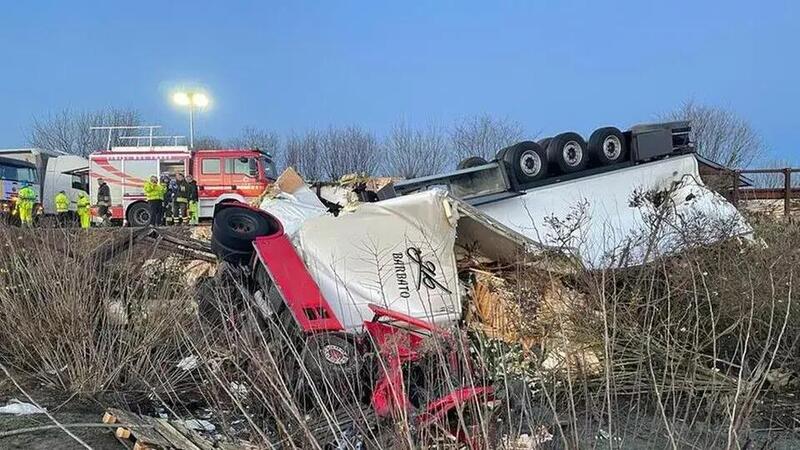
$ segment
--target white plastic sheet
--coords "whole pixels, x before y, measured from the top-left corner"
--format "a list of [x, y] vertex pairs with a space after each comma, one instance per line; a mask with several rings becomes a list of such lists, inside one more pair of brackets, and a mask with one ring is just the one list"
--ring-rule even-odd
[[328, 214], [327, 208], [322, 204], [314, 193], [309, 188], [304, 186], [293, 193], [282, 192], [271, 198], [265, 198], [260, 205], [261, 209], [268, 212], [277, 218], [283, 225], [285, 233], [290, 236], [294, 236], [302, 225], [306, 220]]
[[[719, 232], [723, 227], [727, 235], [749, 235], [753, 230], [734, 207], [723, 198], [703, 185], [699, 175], [697, 160], [693, 155], [686, 155], [555, 184], [528, 191], [525, 195], [479, 206], [480, 210], [507, 226], [531, 239], [548, 246], [568, 247], [576, 250], [587, 266], [595, 268], [641, 264], [659, 254], [676, 251], [687, 241], [679, 233], [689, 230], [695, 234], [695, 243], [710, 243], [722, 237]], [[644, 193], [658, 191], [671, 193], [662, 204], [667, 214], [648, 201], [641, 201]], [[664, 220], [656, 233], [652, 234], [652, 218], [662, 213]]]
[[295, 242], [311, 274], [342, 324], [347, 329], [358, 328], [373, 316], [367, 305], [373, 303], [404, 314], [434, 322], [451, 322], [460, 316], [461, 304], [454, 251], [457, 215], [444, 192], [435, 190], [375, 203], [362, 204], [356, 211], [339, 217], [323, 216], [307, 219], [300, 228]]
[[35, 414], [41, 414], [45, 413], [45, 410], [34, 405], [30, 403], [21, 402], [16, 399], [11, 399], [7, 405], [0, 407], [0, 414], [26, 415]]

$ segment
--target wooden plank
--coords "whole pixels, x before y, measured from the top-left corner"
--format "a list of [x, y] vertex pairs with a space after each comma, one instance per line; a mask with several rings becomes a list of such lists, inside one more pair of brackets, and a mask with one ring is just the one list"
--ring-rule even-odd
[[203, 450], [216, 450], [214, 445], [197, 432], [193, 430], [188, 429], [184, 424], [179, 421], [171, 421], [170, 424], [173, 427], [179, 432], [190, 439], [192, 442]]
[[202, 450], [185, 436], [177, 430], [165, 419], [155, 419], [154, 423], [157, 431], [171, 442], [172, 446], [180, 450]]
[[[154, 429], [142, 428], [137, 428], [130, 430], [133, 437], [137, 444], [146, 444], [147, 447], [160, 447], [166, 449], [170, 448], [171, 442]], [[148, 425], [153, 428], [156, 425], [146, 417], [129, 412], [111, 408], [107, 411], [116, 417], [120, 426], [124, 428], [126, 424], [131, 425]]]

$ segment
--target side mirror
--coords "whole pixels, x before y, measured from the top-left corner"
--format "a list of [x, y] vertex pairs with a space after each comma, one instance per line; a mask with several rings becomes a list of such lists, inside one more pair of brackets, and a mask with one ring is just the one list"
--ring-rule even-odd
[[248, 163], [249, 160], [250, 162], [250, 159], [246, 157], [240, 157], [239, 160], [239, 162], [244, 163]]

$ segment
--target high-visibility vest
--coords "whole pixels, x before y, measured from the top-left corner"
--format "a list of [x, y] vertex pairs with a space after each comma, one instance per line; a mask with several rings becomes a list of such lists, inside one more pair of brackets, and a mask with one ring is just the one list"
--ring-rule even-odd
[[90, 199], [86, 196], [80, 196], [77, 202], [77, 211], [79, 214], [88, 213], [91, 202], [90, 204]]
[[146, 200], [163, 200], [167, 189], [165, 185], [161, 183], [148, 181], [144, 183], [143, 189]]
[[20, 201], [25, 201], [34, 202], [36, 199], [36, 195], [34, 191], [31, 187], [27, 186], [19, 190], [18, 197]]
[[55, 200], [56, 210], [58, 213], [69, 212], [69, 205], [70, 201], [68, 196], [64, 193], [60, 193], [56, 195]]

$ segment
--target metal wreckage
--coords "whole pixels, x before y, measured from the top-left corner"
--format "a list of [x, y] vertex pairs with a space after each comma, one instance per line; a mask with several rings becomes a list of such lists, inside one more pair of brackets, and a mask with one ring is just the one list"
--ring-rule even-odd
[[[679, 225], [697, 211], [727, 220], [739, 235], [747, 236], [753, 231], [730, 204], [702, 184], [685, 122], [634, 127], [625, 133], [611, 127], [597, 130], [588, 144], [571, 132], [538, 142], [523, 142], [500, 151], [492, 163], [475, 157], [464, 161], [456, 172], [413, 180], [372, 179], [350, 176], [337, 185], [308, 185], [293, 169], [287, 169], [254, 206], [230, 201], [216, 205], [210, 246], [222, 264], [216, 278], [235, 284], [245, 301], [254, 306], [263, 327], [277, 329], [276, 354], [287, 356], [279, 365], [299, 403], [311, 391], [324, 391], [341, 400], [337, 407], [356, 414], [346, 414], [338, 431], [325, 438], [333, 448], [364, 448], [366, 436], [380, 424], [404, 417], [417, 444], [435, 435], [469, 448], [482, 448], [493, 439], [503, 439], [502, 427], [486, 430], [486, 423], [514, 427], [525, 420], [514, 413], [514, 395], [493, 386], [492, 370], [471, 355], [465, 330], [476, 330], [495, 339], [532, 347], [520, 331], [529, 321], [552, 322], [581, 295], [571, 291], [555, 276], [578, 266], [596, 268], [641, 264], [653, 256], [630, 241], [634, 229], [643, 226], [650, 210], [672, 208], [664, 220]], [[577, 334], [562, 326], [547, 345], [551, 351], [540, 364], [551, 371], [571, 365], [572, 372], [601, 370], [600, 358], [591, 350], [564, 348], [563, 342], [579, 342]], [[542, 274], [536, 318], [530, 317], [502, 293], [514, 282], [499, 276], [500, 268], [521, 264]], [[588, 198], [591, 220], [570, 217], [573, 206]], [[658, 203], [638, 204], [631, 199], [644, 196], [641, 190], [661, 193]], [[567, 233], [545, 233], [543, 229], [554, 221], [568, 227]], [[660, 252], [676, 251], [667, 235], [659, 237]], [[439, 367], [436, 376], [419, 376], [424, 369], [430, 372], [431, 354]], [[505, 411], [495, 422], [479, 418]], [[337, 395], [356, 390], [358, 396]], [[528, 430], [541, 439], [541, 430]]]

